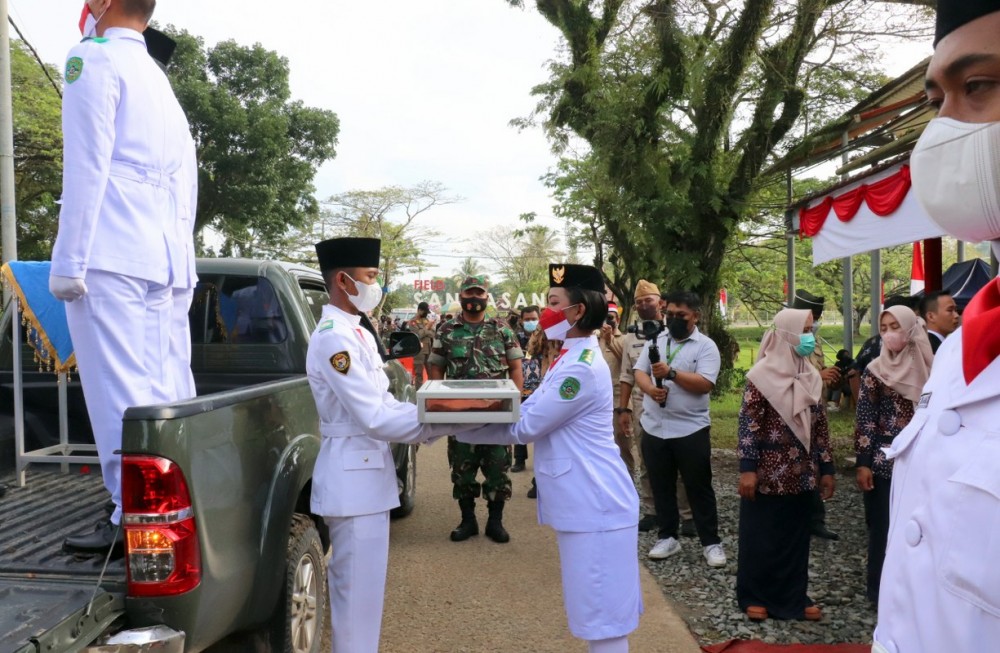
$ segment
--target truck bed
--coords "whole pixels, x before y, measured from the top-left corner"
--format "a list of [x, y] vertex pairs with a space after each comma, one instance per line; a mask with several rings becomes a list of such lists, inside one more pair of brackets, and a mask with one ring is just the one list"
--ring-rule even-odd
[[[76, 556], [62, 552], [62, 542], [67, 536], [86, 531], [106, 515], [103, 508], [108, 496], [103, 487], [99, 466], [91, 466], [88, 473], [81, 473], [81, 466], [71, 466], [68, 474], [62, 474], [57, 465], [29, 467], [26, 487], [17, 488], [13, 475], [0, 479], [9, 488], [6, 496], [0, 499], [0, 580], [5, 579], [50, 577], [56, 579], [63, 577], [74, 582], [96, 583], [104, 562], [101, 556]], [[124, 562], [112, 560], [105, 575], [105, 588], [125, 584]]]

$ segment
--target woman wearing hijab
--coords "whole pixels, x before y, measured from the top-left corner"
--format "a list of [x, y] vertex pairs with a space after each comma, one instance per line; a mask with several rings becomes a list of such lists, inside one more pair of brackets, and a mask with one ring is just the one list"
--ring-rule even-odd
[[523, 402], [519, 421], [513, 424], [492, 424], [458, 435], [459, 441], [477, 444], [535, 444], [539, 521], [555, 529], [561, 565], [565, 607], [572, 635], [588, 641], [590, 653], [627, 653], [627, 635], [637, 627], [642, 607], [638, 557], [638, 495], [614, 440], [612, 379], [595, 333], [605, 321], [608, 309], [601, 272], [591, 266], [551, 265], [548, 304], [539, 321], [549, 341], [563, 341], [562, 349], [533, 394]]
[[925, 326], [907, 306], [895, 306], [882, 311], [879, 320], [879, 329], [882, 342], [882, 354], [871, 362], [861, 377], [854, 439], [856, 458], [857, 485], [864, 494], [865, 514], [869, 532], [867, 571], [867, 598], [874, 603], [878, 604], [879, 588], [888, 537], [890, 492], [893, 462], [887, 459], [883, 449], [891, 446], [895, 437], [912, 419], [924, 385], [929, 376], [933, 355]]
[[775, 317], [774, 328], [763, 337], [758, 360], [747, 375], [747, 384], [739, 416], [740, 506], [737, 597], [740, 608], [754, 621], [768, 618], [820, 620], [822, 612], [807, 595], [810, 534], [811, 494], [818, 485], [823, 500], [829, 499], [834, 493], [834, 468], [829, 448], [828, 424], [823, 404], [823, 381], [808, 359], [816, 344], [811, 329], [814, 318], [809, 310], [784, 309]]

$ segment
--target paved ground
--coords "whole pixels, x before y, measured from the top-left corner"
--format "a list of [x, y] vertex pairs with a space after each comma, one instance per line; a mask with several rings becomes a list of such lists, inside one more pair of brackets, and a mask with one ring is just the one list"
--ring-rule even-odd
[[[447, 536], [460, 520], [457, 504], [452, 498], [444, 440], [421, 448], [418, 456], [417, 507], [409, 517], [393, 522], [381, 652], [386, 653], [503, 653], [510, 652], [557, 653], [586, 651], [586, 645], [569, 634], [563, 606], [557, 547], [552, 529], [537, 525], [535, 502], [524, 497], [532, 476], [531, 468], [513, 476], [515, 496], [505, 512], [505, 524], [512, 537], [510, 544], [498, 545], [482, 535], [462, 543], [451, 543]], [[630, 636], [631, 651], [641, 653], [699, 653], [699, 648], [684, 623], [671, 608], [651, 575], [642, 567], [645, 610], [639, 629]], [[481, 528], [485, 525], [485, 502], [478, 502], [477, 511]]]

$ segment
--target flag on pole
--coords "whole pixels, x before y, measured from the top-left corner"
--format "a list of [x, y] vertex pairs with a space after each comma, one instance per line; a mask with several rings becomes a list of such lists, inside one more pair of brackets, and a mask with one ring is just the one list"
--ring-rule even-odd
[[724, 319], [727, 315], [728, 301], [728, 297], [726, 289], [722, 288], [719, 295], [719, 303], [721, 315]]
[[913, 244], [913, 256], [911, 272], [910, 295], [915, 295], [924, 290], [925, 284], [925, 278], [921, 243], [918, 241]]

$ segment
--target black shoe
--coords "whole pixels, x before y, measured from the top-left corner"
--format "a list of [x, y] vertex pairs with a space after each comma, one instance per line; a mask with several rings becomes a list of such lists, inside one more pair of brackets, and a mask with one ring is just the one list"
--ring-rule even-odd
[[648, 532], [658, 527], [656, 515], [645, 514], [639, 521], [637, 529], [641, 532]]
[[839, 535], [836, 533], [829, 530], [823, 523], [812, 527], [811, 532], [812, 536], [828, 540], [835, 541], [839, 541]]
[[0, 497], [3, 497], [7, 492], [8, 488], [5, 484], [0, 484]]
[[532, 499], [537, 499], [537, 486], [534, 479], [532, 479], [532, 486], [528, 491], [526, 497]]
[[693, 519], [688, 519], [682, 521], [680, 529], [680, 535], [684, 537], [697, 537], [697, 530], [695, 525]]
[[459, 502], [462, 514], [462, 519], [460, 523], [450, 534], [451, 541], [458, 542], [466, 540], [479, 534], [479, 527], [475, 515], [475, 504], [474, 499], [461, 499]]
[[486, 536], [498, 543], [505, 543], [509, 542], [510, 538], [502, 523], [502, 517], [504, 504], [502, 501], [488, 502], [489, 517], [484, 531]]
[[523, 472], [526, 468], [524, 461], [516, 461], [509, 470], [513, 473]]
[[64, 549], [71, 552], [85, 552], [89, 553], [100, 552], [105, 552], [111, 547], [121, 550], [124, 545], [124, 533], [121, 527], [113, 524], [109, 521], [101, 521], [92, 532], [86, 534], [70, 536], [64, 542]]

